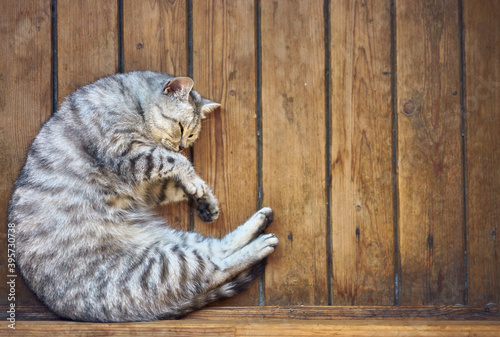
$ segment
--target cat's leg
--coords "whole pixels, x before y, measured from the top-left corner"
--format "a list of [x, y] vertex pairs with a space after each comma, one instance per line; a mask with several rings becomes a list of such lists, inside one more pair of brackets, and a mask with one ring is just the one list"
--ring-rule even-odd
[[146, 193], [150, 194], [148, 199], [153, 203], [153, 206], [164, 205], [188, 200], [187, 195], [177, 182], [172, 179], [167, 179], [153, 183]]
[[210, 222], [216, 220], [219, 215], [219, 210], [218, 203], [210, 188], [196, 173], [191, 163], [186, 157], [179, 153], [174, 152], [158, 146], [150, 145], [138, 145], [127, 148], [120, 156], [114, 158], [112, 165], [115, 171], [123, 178], [129, 179], [134, 184], [141, 183], [147, 181], [154, 183], [161, 180], [170, 179], [174, 180], [182, 189], [187, 196], [192, 199], [197, 209], [199, 217], [206, 222]]
[[274, 251], [279, 240], [272, 234], [261, 234], [272, 218], [272, 211], [268, 208], [264, 208], [249, 219], [246, 223], [235, 230], [222, 239], [204, 237], [197, 233], [176, 231], [163, 227], [162, 231], [170, 231], [168, 235], [162, 235], [168, 243], [159, 257], [158, 265], [162, 267], [161, 271], [147, 272], [148, 278], [158, 275], [165, 275], [160, 284], [165, 286], [170, 294], [182, 294], [179, 298], [174, 295], [169, 304], [162, 308], [157, 317], [162, 318], [178, 317], [214, 301], [233, 296], [247, 288], [251, 282], [263, 272], [266, 264], [266, 258]]
[[242, 248], [259, 235], [268, 227], [273, 220], [273, 214], [272, 209], [268, 207], [264, 207], [253, 215], [251, 218], [231, 232], [226, 235], [222, 240], [222, 243], [227, 253], [232, 254], [237, 250]]
[[235, 277], [242, 272], [257, 264], [269, 256], [275, 249], [279, 241], [274, 234], [261, 234], [272, 220], [272, 210], [266, 207], [257, 212], [245, 223], [218, 241], [218, 249], [210, 249], [213, 254], [211, 260], [217, 267], [214, 276], [215, 285], [220, 285]]

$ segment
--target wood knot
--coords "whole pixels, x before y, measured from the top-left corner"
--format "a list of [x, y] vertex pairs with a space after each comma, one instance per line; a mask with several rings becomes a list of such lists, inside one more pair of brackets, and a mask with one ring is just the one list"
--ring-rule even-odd
[[415, 113], [416, 111], [416, 106], [414, 101], [409, 101], [405, 103], [403, 107], [403, 112], [407, 115], [411, 115]]

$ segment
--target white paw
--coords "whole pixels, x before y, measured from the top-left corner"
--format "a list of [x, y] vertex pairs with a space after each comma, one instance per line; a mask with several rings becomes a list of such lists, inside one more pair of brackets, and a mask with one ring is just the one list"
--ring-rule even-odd
[[188, 196], [192, 198], [198, 199], [202, 197], [206, 194], [209, 189], [205, 182], [200, 178], [199, 177], [195, 177], [195, 178], [189, 181], [183, 183], [183, 189]]

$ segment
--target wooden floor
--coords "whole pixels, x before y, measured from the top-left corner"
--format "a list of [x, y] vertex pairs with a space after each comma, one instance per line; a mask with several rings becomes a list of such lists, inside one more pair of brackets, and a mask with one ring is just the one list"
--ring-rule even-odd
[[150, 322], [140, 323], [107, 324], [66, 322], [39, 322], [35, 321], [19, 323], [17, 332], [11, 335], [28, 336], [168, 336], [204, 336], [208, 337], [241, 336], [364, 336], [381, 337], [402, 336], [471, 337], [498, 337], [500, 333], [500, 322], [470, 322], [438, 321], [413, 321], [409, 320], [399, 321], [390, 320], [381, 322], [368, 320], [350, 321], [324, 321], [264, 320], [255, 320], [243, 319], [238, 321], [230, 320], [191, 320]]
[[[210, 308], [181, 321], [118, 325], [102, 325], [52, 321], [55, 317], [41, 305], [18, 276], [16, 283], [17, 331], [43, 335], [56, 328], [60, 334], [118, 335], [122, 333], [169, 332], [174, 335], [319, 334], [358, 336], [459, 336], [463, 335], [498, 336], [500, 293], [500, 33], [500, 0], [221, 0], [21, 0], [0, 2], [0, 39], [3, 43], [0, 71], [0, 252], [7, 252], [5, 216], [11, 191], [31, 140], [65, 96], [82, 85], [109, 74], [138, 70], [152, 70], [193, 77], [196, 90], [223, 106], [205, 120], [200, 138], [190, 154], [199, 175], [211, 185], [221, 204], [221, 216], [214, 224], [204, 225], [184, 203], [160, 210], [173, 227], [219, 237], [235, 228], [262, 206], [271, 206], [276, 214], [270, 229], [281, 241], [271, 257], [264, 276], [239, 296], [216, 305], [221, 307], [238, 306], [241, 317], [233, 309], [219, 315]], [[291, 316], [255, 315], [256, 308], [306, 305], [313, 321]], [[7, 253], [0, 253], [0, 319], [12, 302], [7, 298]], [[401, 314], [353, 315], [339, 312], [340, 308], [374, 307], [394, 309]], [[467, 308], [458, 316], [438, 314], [449, 305]], [[318, 319], [311, 306], [324, 308], [331, 313]], [[426, 312], [422, 317], [404, 314], [409, 307]], [[481, 324], [476, 314], [487, 309], [486, 316]], [[5, 322], [0, 324], [0, 334], [7, 332]]]
[[498, 337], [500, 333], [500, 308], [496, 306], [472, 309], [466, 306], [426, 307], [327, 307], [323, 306], [317, 307], [292, 306], [280, 307], [211, 307], [195, 312], [180, 320], [133, 323], [108, 324], [75, 322], [55, 320], [51, 321], [23, 321], [16, 323], [16, 331], [20, 335], [49, 336], [88, 336], [156, 335], [173, 336], [312, 336], [316, 335], [331, 336], [414, 336], [493, 336]]

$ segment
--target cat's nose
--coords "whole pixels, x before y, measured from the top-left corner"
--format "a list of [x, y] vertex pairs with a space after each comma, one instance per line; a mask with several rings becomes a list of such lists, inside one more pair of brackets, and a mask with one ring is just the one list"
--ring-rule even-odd
[[179, 151], [181, 151], [185, 149], [186, 148], [181, 145], [179, 145]]

